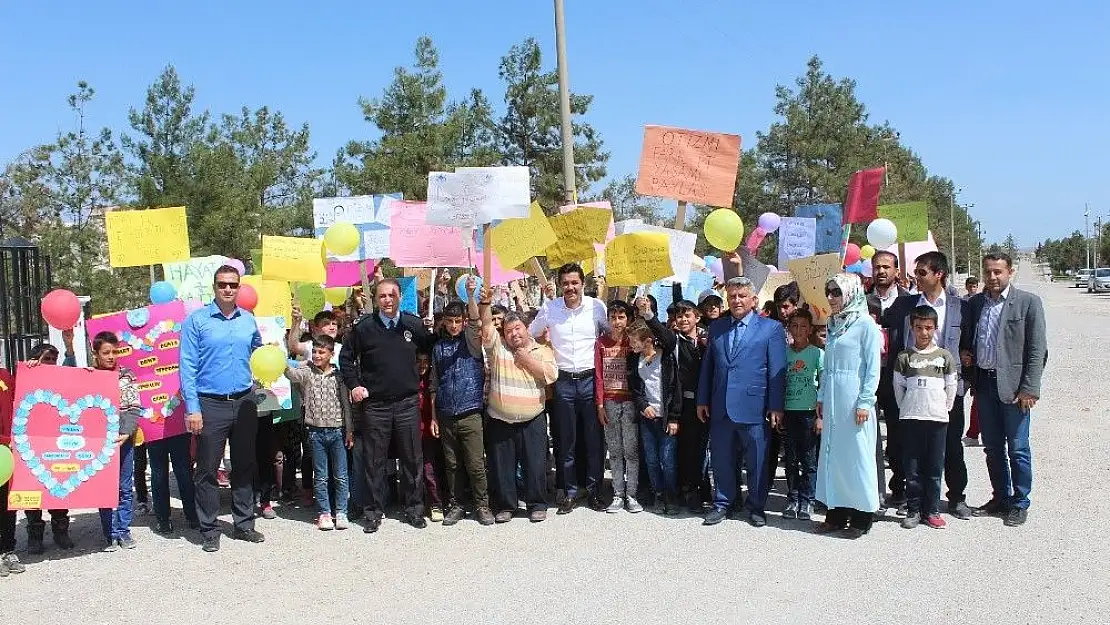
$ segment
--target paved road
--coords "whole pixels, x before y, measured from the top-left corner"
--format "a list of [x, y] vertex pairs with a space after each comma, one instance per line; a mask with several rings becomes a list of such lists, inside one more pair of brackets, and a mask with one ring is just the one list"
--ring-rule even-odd
[[[895, 522], [878, 523], [869, 536], [857, 541], [811, 535], [808, 524], [784, 520], [772, 511], [769, 527], [758, 530], [736, 520], [706, 529], [698, 519], [604, 514], [583, 510], [533, 526], [522, 520], [487, 528], [468, 521], [452, 528], [433, 526], [421, 532], [391, 520], [373, 537], [356, 530], [322, 533], [307, 524], [307, 513], [291, 509], [288, 517], [258, 523], [268, 542], [256, 546], [225, 540], [219, 554], [203, 554], [193, 539], [162, 539], [145, 527], [136, 528], [137, 550], [96, 553], [98, 527], [94, 514], [83, 514], [75, 521], [83, 552], [48, 551], [44, 559], [26, 557], [28, 572], [0, 581], [0, 598], [10, 620], [94, 623], [142, 622], [303, 623], [354, 619], [384, 623], [482, 622], [591, 623], [600, 621], [722, 623], [755, 622], [811, 623], [1106, 622], [1109, 552], [1100, 525], [1110, 511], [1107, 496], [1093, 489], [1110, 481], [1110, 431], [1102, 425], [1110, 412], [1110, 357], [1103, 341], [1109, 338], [1110, 296], [1090, 295], [1060, 284], [1026, 281], [1022, 284], [1046, 298], [1051, 358], [1032, 430], [1035, 471], [1033, 507], [1026, 527], [1006, 528], [999, 519], [950, 520], [947, 530], [901, 530]], [[968, 451], [970, 504], [985, 503], [989, 491], [982, 451]], [[771, 511], [782, 509], [781, 496], [772, 500]]]

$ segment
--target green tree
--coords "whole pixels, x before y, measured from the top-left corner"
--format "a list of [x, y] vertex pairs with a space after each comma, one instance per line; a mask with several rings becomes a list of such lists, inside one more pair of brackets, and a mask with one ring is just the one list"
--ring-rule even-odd
[[614, 220], [619, 221], [630, 219], [642, 219], [645, 223], [658, 224], [663, 223], [662, 201], [658, 198], [639, 195], [635, 191], [635, 176], [628, 175], [621, 179], [610, 181], [598, 196], [590, 198], [580, 196], [580, 201], [584, 202], [601, 201], [610, 201], [614, 214]]

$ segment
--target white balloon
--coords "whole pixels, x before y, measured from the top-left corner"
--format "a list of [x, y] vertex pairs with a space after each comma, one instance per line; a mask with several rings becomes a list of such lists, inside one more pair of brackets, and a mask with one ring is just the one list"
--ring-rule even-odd
[[890, 219], [880, 218], [873, 221], [868, 225], [867, 232], [867, 238], [869, 243], [878, 250], [884, 250], [897, 242], [897, 227]]

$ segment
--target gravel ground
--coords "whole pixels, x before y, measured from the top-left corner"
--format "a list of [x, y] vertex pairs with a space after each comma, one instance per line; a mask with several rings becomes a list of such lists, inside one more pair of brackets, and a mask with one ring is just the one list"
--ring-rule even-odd
[[[591, 622], [614, 619], [651, 622], [885, 622], [945, 623], [970, 617], [976, 621], [1105, 623], [1108, 550], [1096, 524], [1110, 509], [1107, 499], [1085, 495], [1087, 484], [1107, 481], [1110, 435], [1097, 419], [1109, 411], [1110, 359], [1095, 341], [1106, 334], [1110, 298], [1035, 280], [1027, 268], [1019, 283], [1046, 299], [1051, 357], [1032, 427], [1035, 473], [1032, 511], [1024, 528], [1005, 528], [1000, 519], [949, 520], [948, 530], [901, 530], [892, 515], [859, 541], [813, 535], [808, 524], [781, 519], [782, 496], [772, 494], [768, 527], [757, 530], [738, 520], [704, 528], [698, 518], [596, 513], [584, 509], [534, 525], [522, 519], [486, 529], [469, 520], [449, 529], [434, 524], [422, 532], [390, 519], [375, 536], [356, 530], [322, 533], [308, 524], [311, 512], [284, 508], [276, 521], [258, 521], [267, 543], [254, 545], [224, 539], [220, 553], [203, 554], [195, 537], [161, 538], [147, 528], [148, 517], [136, 528], [137, 550], [100, 553], [96, 514], [82, 513], [75, 520], [76, 550], [24, 557], [28, 572], [0, 580], [0, 598], [7, 613], [23, 621], [96, 623], [265, 622], [290, 623], [353, 618], [368, 612], [368, 622], [425, 623], [447, 619], [467, 623], [522, 616], [533, 622]], [[985, 503], [990, 492], [981, 448], [968, 449], [969, 504]]]

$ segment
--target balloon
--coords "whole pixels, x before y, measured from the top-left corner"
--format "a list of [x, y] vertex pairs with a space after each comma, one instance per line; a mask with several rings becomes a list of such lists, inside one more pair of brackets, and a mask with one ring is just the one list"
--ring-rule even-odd
[[765, 266], [772, 272], [778, 272], [779, 270], [776, 265], [768, 264]]
[[712, 255], [706, 255], [703, 259], [705, 263], [706, 268], [710, 267], [713, 261], [717, 260], [717, 257]]
[[169, 281], [160, 281], [155, 283], [151, 286], [149, 294], [152, 304], [164, 304], [173, 301], [177, 296], [176, 288]]
[[725, 282], [724, 281], [723, 263], [721, 259], [717, 258], [709, 268], [717, 282], [721, 283]]
[[250, 358], [250, 368], [254, 377], [268, 386], [277, 380], [284, 372], [286, 365], [286, 357], [280, 348], [274, 345], [264, 345], [253, 352]]
[[[466, 282], [470, 275], [471, 274], [461, 274], [456, 281], [455, 288], [460, 300], [466, 303], [467, 299]], [[482, 278], [479, 276], [475, 276], [478, 290], [479, 292], [483, 285]], [[479, 293], [476, 292], [476, 298]]]
[[244, 264], [241, 260], [233, 258], [229, 258], [225, 264], [238, 270], [240, 277], [246, 273], [246, 269]]
[[711, 212], [706, 218], [703, 229], [706, 238], [711, 245], [723, 251], [733, 251], [739, 247], [743, 239], [744, 227], [740, 216], [734, 211], [730, 209], [719, 208]]
[[849, 273], [862, 274], [865, 264], [857, 260], [855, 263], [851, 264], [846, 267], [846, 271]]
[[256, 290], [250, 284], [241, 283], [236, 302], [239, 307], [253, 312], [258, 303], [259, 298]]
[[324, 295], [325, 301], [333, 306], [340, 306], [344, 304], [349, 296], [349, 287], [333, 287], [324, 289]]
[[771, 212], [765, 212], [760, 217], [758, 222], [759, 226], [768, 233], [773, 233], [779, 228], [781, 220], [780, 216]]
[[339, 256], [347, 255], [352, 253], [358, 248], [359, 240], [359, 233], [357, 228], [353, 224], [342, 222], [340, 223], [335, 223], [326, 230], [324, 237], [325, 244], [330, 251]]
[[863, 266], [862, 275], [866, 277], [872, 277], [873, 273], [873, 267], [871, 263], [864, 263]]
[[848, 243], [844, 255], [844, 265], [847, 266], [857, 263], [860, 259], [861, 255], [861, 251], [859, 246], [853, 243]]
[[0, 485], [6, 484], [13, 474], [14, 468], [14, 458], [10, 449], [6, 446], [0, 444]]
[[860, 248], [860, 258], [864, 260], [870, 260], [874, 255], [877, 251], [875, 247], [869, 244], [866, 244]]
[[75, 327], [81, 315], [81, 304], [75, 295], [70, 291], [63, 289], [57, 289], [50, 292], [43, 298], [40, 308], [42, 316], [51, 327], [60, 330], [68, 330]]
[[749, 252], [754, 255], [758, 249], [759, 246], [766, 236], [767, 232], [762, 226], [757, 226], [751, 233], [747, 239], [746, 246]]
[[886, 249], [897, 242], [897, 227], [890, 219], [881, 218], [873, 221], [868, 225], [867, 232], [867, 240], [875, 249]]
[[313, 317], [324, 309], [325, 299], [325, 294], [322, 287], [318, 284], [306, 283], [298, 283], [295, 288], [295, 294], [304, 318], [309, 319]]

